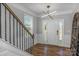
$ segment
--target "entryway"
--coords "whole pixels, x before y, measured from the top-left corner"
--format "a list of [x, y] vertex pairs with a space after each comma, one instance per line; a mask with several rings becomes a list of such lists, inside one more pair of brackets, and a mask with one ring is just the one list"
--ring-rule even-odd
[[55, 20], [44, 20], [43, 23], [43, 30], [42, 28], [44, 37], [44, 43], [42, 44], [47, 44], [54, 45], [63, 46], [64, 41], [63, 43], [64, 35], [64, 20], [62, 19], [57, 20], [59, 19]]

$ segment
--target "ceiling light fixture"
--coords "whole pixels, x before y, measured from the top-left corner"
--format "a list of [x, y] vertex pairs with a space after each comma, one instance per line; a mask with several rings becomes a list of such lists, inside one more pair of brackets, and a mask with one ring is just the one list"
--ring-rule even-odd
[[41, 16], [42, 18], [55, 13], [57, 12], [55, 11], [53, 12], [52, 12], [48, 14]]
[[47, 16], [52, 19], [54, 18], [50, 15], [53, 14], [53, 15], [57, 12], [55, 11], [54, 11], [50, 13], [49, 10], [50, 12], [50, 7], [52, 6], [48, 5], [45, 7], [47, 8], [47, 12], [43, 11], [44, 14], [46, 14], [40, 17], [42, 18], [47, 17]]

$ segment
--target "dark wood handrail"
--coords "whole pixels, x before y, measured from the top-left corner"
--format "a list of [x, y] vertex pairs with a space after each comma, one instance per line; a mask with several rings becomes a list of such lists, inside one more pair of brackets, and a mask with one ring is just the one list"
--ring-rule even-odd
[[6, 3], [2, 3], [7, 9], [16, 19], [22, 26], [30, 35], [34, 40], [34, 35], [32, 35], [29, 31], [20, 20], [19, 17], [16, 16], [16, 15]]

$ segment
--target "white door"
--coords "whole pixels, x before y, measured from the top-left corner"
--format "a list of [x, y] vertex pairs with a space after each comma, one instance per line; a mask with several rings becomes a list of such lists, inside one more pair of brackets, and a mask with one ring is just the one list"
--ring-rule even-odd
[[56, 45], [57, 43], [58, 37], [59, 37], [57, 32], [59, 31], [59, 24], [55, 21], [52, 20], [52, 21], [48, 23], [47, 28], [47, 43], [49, 44]]
[[[64, 29], [62, 28], [64, 25], [63, 25], [64, 24], [62, 20], [51, 20], [51, 21], [48, 20], [48, 21], [47, 20], [44, 26], [46, 30], [44, 30], [44, 42], [45, 44], [51, 44], [51, 45], [62, 45], [62, 40], [61, 39], [63, 39], [61, 38], [62, 36], [61, 30], [63, 33]], [[61, 26], [61, 23], [63, 26]], [[61, 29], [62, 29], [62, 30]], [[62, 30], [63, 30], [63, 31]], [[60, 35], [61, 34], [61, 35]]]

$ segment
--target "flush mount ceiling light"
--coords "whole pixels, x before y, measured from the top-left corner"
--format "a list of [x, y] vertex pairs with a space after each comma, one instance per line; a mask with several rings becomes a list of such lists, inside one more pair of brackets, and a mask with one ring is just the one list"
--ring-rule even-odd
[[54, 11], [50, 13], [50, 7], [52, 6], [48, 5], [46, 6], [47, 10], [46, 12], [44, 11], [42, 12], [46, 15], [41, 16], [42, 18], [46, 17], [50, 17], [48, 18], [53, 19], [53, 16], [50, 15], [53, 15], [57, 12], [55, 11]]

